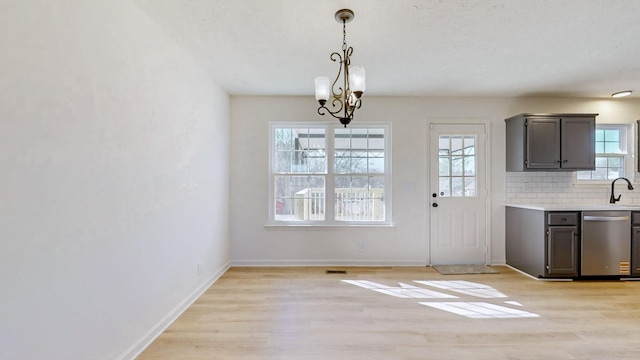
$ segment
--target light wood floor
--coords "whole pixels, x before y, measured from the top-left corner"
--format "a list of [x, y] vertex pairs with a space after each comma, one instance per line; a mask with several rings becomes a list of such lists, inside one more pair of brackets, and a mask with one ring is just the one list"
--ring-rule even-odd
[[[432, 268], [355, 268], [320, 267], [316, 268], [233, 268], [228, 271], [142, 354], [138, 359], [386, 359], [640, 359], [640, 281], [602, 281], [548, 282], [531, 279], [507, 267], [495, 267], [501, 274], [473, 275], [441, 275]], [[482, 301], [538, 314], [536, 318], [475, 319], [418, 304], [444, 301]], [[455, 299], [429, 299], [399, 298], [346, 283], [342, 279], [367, 280], [394, 287], [400, 282], [459, 296]], [[417, 284], [413, 280], [462, 280], [489, 285], [508, 296], [504, 298], [483, 299]], [[325, 274], [326, 269], [347, 269], [347, 274]], [[504, 301], [518, 301], [522, 306], [508, 304]]]

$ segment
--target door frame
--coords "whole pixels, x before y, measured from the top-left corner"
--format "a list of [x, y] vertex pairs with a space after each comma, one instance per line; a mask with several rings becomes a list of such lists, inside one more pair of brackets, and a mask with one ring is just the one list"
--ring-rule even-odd
[[492, 221], [491, 212], [491, 146], [490, 136], [491, 132], [491, 123], [490, 119], [448, 118], [434, 118], [425, 120], [426, 153], [424, 157], [425, 170], [424, 174], [425, 182], [424, 202], [425, 206], [425, 228], [426, 258], [427, 262], [426, 266], [430, 266], [433, 264], [431, 256], [431, 211], [433, 211], [431, 204], [431, 171], [434, 171], [430, 164], [431, 152], [431, 125], [483, 125], [485, 134], [485, 150], [483, 155], [485, 158], [485, 208], [485, 231], [486, 245], [485, 264], [491, 265], [491, 251], [492, 247], [491, 226]]

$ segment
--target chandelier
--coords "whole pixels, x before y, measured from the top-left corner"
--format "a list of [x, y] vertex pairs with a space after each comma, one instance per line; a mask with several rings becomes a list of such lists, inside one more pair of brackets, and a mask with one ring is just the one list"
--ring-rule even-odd
[[[329, 77], [323, 76], [315, 78], [315, 96], [320, 105], [317, 112], [321, 115], [329, 114], [340, 121], [345, 127], [350, 123], [353, 118], [355, 110], [361, 107], [361, 97], [365, 89], [365, 72], [364, 67], [356, 66], [350, 67], [350, 58], [354, 48], [347, 46], [346, 39], [346, 23], [354, 19], [354, 11], [347, 9], [343, 9], [336, 12], [335, 19], [343, 24], [343, 36], [342, 55], [338, 52], [334, 52], [329, 56], [332, 61], [340, 63], [338, 73], [335, 79], [331, 85]], [[331, 109], [324, 105], [330, 100]]]

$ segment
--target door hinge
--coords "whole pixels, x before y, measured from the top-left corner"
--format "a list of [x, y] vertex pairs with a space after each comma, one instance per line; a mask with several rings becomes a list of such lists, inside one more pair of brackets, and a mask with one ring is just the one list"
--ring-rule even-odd
[[528, 119], [525, 119], [524, 126], [528, 126]]

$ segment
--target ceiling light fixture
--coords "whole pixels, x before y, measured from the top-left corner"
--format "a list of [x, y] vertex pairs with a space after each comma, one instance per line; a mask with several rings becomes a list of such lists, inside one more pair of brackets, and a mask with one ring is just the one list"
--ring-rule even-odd
[[630, 90], [625, 90], [627, 91], [623, 91], [617, 92], [612, 94], [611, 97], [615, 98], [624, 97], [629, 95], [633, 92]]
[[[337, 76], [332, 85], [328, 76], [322, 76], [315, 78], [315, 96], [319, 103], [318, 113], [323, 116], [327, 112], [342, 123], [346, 127], [350, 123], [353, 118], [355, 110], [361, 107], [361, 97], [365, 89], [365, 71], [363, 67], [357, 66], [350, 67], [351, 55], [353, 52], [353, 48], [347, 46], [346, 39], [346, 23], [354, 19], [354, 11], [347, 9], [341, 9], [335, 13], [335, 19], [343, 24], [343, 36], [342, 55], [337, 52], [333, 52], [330, 56], [331, 60], [340, 64]], [[331, 107], [334, 111], [324, 106], [331, 97]], [[336, 85], [340, 79], [342, 74], [342, 84], [338, 86], [336, 92]]]

